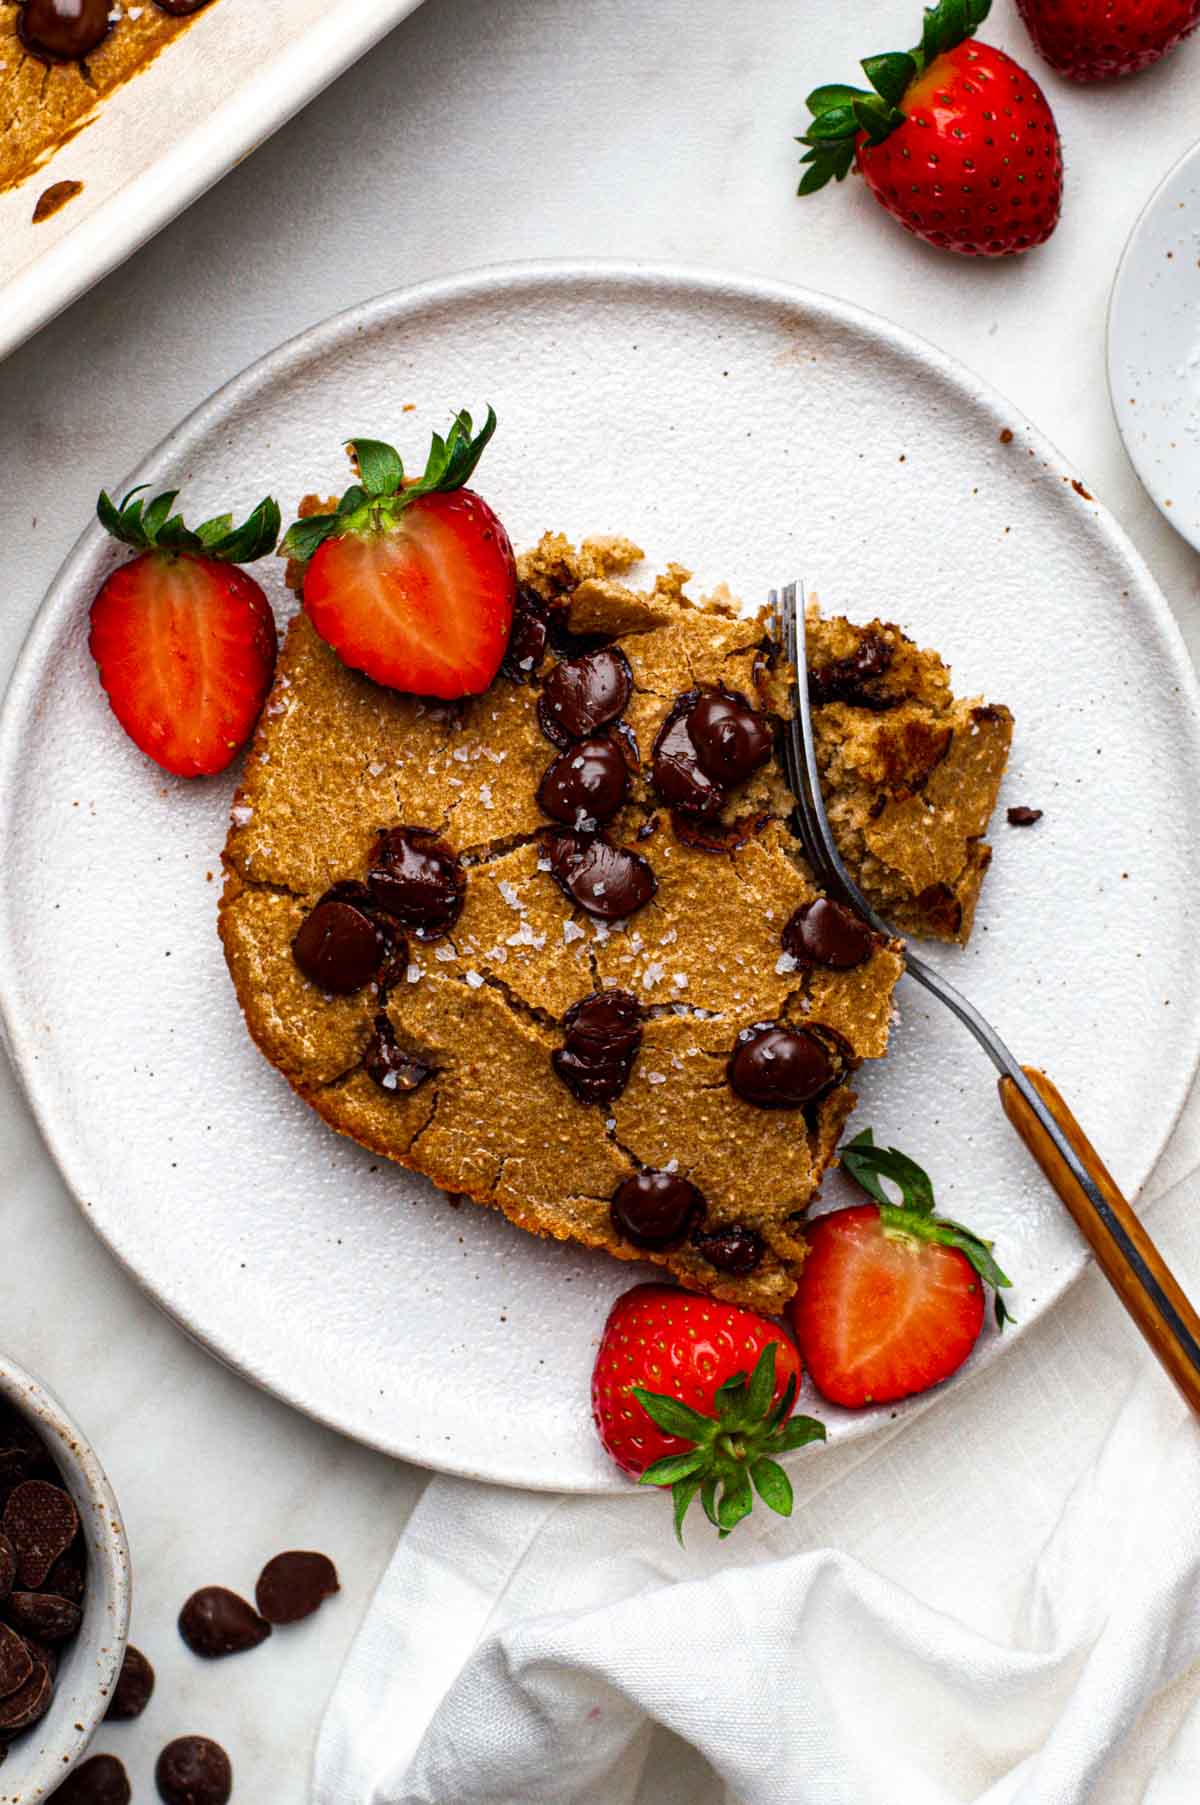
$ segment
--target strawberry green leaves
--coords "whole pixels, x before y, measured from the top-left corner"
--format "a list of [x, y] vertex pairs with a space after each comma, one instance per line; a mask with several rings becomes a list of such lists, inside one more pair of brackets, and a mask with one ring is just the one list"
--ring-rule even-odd
[[434, 432], [424, 472], [418, 479], [405, 479], [402, 461], [395, 448], [385, 442], [364, 438], [348, 441], [361, 479], [346, 490], [333, 513], [316, 514], [297, 520], [287, 531], [281, 549], [285, 556], [306, 563], [326, 538], [346, 532], [387, 531], [406, 507], [420, 496], [455, 491], [467, 485], [498, 423], [493, 409], [489, 406], [484, 424], [476, 435], [470, 413], [462, 409], [455, 417], [447, 437]]
[[119, 506], [102, 490], [97, 503], [97, 518], [111, 535], [138, 552], [153, 550], [174, 553], [184, 552], [238, 565], [253, 563], [276, 548], [281, 522], [280, 507], [272, 497], [264, 498], [241, 525], [234, 527], [231, 513], [227, 513], [207, 520], [194, 529], [187, 528], [180, 513], [171, 513], [179, 491], [165, 491], [146, 503], [144, 498], [145, 484], [129, 492]]
[[842, 181], [853, 164], [859, 134], [864, 133], [869, 144], [879, 144], [906, 119], [902, 103], [911, 84], [939, 56], [969, 37], [986, 17], [992, 0], [940, 0], [924, 14], [922, 43], [912, 51], [884, 53], [863, 59], [861, 66], [871, 87], [865, 90], [841, 84], [825, 84], [811, 91], [806, 100], [811, 116], [808, 131], [796, 140], [808, 147], [800, 162], [808, 166], [797, 189], [801, 196], [815, 192], [832, 180]]
[[672, 1489], [675, 1531], [681, 1543], [683, 1519], [698, 1492], [705, 1515], [723, 1538], [751, 1511], [755, 1492], [769, 1508], [784, 1517], [791, 1515], [793, 1497], [791, 1483], [775, 1456], [826, 1437], [824, 1425], [809, 1416], [790, 1416], [798, 1385], [793, 1374], [777, 1404], [772, 1405], [775, 1387], [776, 1342], [766, 1344], [750, 1376], [739, 1371], [715, 1392], [716, 1416], [703, 1415], [678, 1399], [635, 1386], [630, 1391], [662, 1432], [694, 1443], [692, 1449], [657, 1460], [642, 1473], [639, 1483]]
[[[1001, 1329], [1012, 1317], [1000, 1293], [1012, 1285], [993, 1256], [993, 1244], [958, 1222], [936, 1215], [932, 1180], [916, 1162], [896, 1148], [876, 1147], [872, 1130], [868, 1127], [840, 1150], [840, 1162], [844, 1170], [879, 1204], [881, 1225], [891, 1232], [956, 1248], [963, 1253], [975, 1271], [995, 1292], [994, 1305], [996, 1320]], [[885, 1178], [899, 1189], [903, 1203], [898, 1207], [882, 1184]]]

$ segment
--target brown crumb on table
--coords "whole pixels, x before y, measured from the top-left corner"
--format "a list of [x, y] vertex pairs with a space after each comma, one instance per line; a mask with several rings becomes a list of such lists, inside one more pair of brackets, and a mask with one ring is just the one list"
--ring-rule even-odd
[[1020, 805], [1008, 808], [1007, 813], [1008, 825], [1022, 827], [1031, 826], [1041, 819], [1043, 815], [1043, 810]]
[[999, 442], [1006, 445], [1011, 444], [1014, 438], [1013, 431], [1006, 427], [999, 432]]
[[53, 184], [46, 188], [38, 198], [32, 214], [32, 224], [40, 223], [52, 216], [83, 190], [84, 184], [78, 180], [64, 180]]

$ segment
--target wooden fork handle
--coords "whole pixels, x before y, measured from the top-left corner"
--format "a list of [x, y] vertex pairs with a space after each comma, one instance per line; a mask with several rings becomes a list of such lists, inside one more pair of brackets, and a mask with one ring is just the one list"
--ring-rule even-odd
[[1200, 1319], [1148, 1233], [1120, 1190], [1051, 1079], [1034, 1067], [1023, 1067], [1024, 1072], [1092, 1178], [1106, 1205], [1101, 1211], [1087, 1195], [1011, 1078], [1002, 1076], [998, 1084], [1004, 1110], [1076, 1222], [1124, 1306], [1194, 1412], [1200, 1413]]

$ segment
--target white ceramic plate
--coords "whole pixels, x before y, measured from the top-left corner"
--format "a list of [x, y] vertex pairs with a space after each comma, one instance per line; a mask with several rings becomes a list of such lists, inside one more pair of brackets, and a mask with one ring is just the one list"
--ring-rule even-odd
[[[1009, 407], [927, 345], [838, 301], [776, 285], [671, 270], [535, 266], [474, 274], [360, 307], [294, 340], [219, 391], [129, 479], [183, 484], [191, 514], [252, 503], [269, 484], [285, 506], [342, 482], [344, 436], [398, 437], [413, 457], [455, 406], [495, 403], [501, 424], [479, 480], [520, 544], [551, 527], [632, 534], [656, 563], [673, 556], [753, 599], [792, 575], [864, 620], [880, 609], [952, 660], [959, 689], [1011, 703], [1019, 724], [1003, 801], [1045, 809], [1036, 829], [994, 828], [997, 853], [970, 951], [940, 955], [1026, 1058], [1050, 1069], [1129, 1189], [1145, 1180], [1184, 1100], [1198, 1051], [1200, 973], [1185, 915], [1200, 882], [1192, 809], [1200, 778], [1196, 682], [1164, 602], [1124, 537], [1041, 437]], [[214, 932], [219, 862], [233, 777], [192, 785], [167, 780], [119, 732], [86, 654], [86, 606], [117, 553], [89, 526], [48, 595], [16, 671], [0, 730], [0, 978], [12, 1050], [51, 1149], [98, 1232], [161, 1304], [209, 1347], [255, 1380], [352, 1435], [428, 1465], [514, 1484], [604, 1491], [622, 1484], [594, 1443], [587, 1410], [589, 1365], [611, 1299], [638, 1275], [602, 1256], [537, 1242], [471, 1205], [451, 1209], [431, 1187], [334, 1136], [296, 1099], [247, 1039]], [[862, 1075], [859, 1121], [918, 1155], [935, 1175], [942, 1207], [996, 1236], [1022, 1333], [1082, 1268], [1081, 1243], [1000, 1115], [991, 1069], [959, 1027], [907, 985], [892, 1058]], [[835, 1435], [866, 1434], [883, 1415], [828, 1413]], [[1003, 1344], [990, 1328], [975, 1359], [994, 1359]], [[277, 567], [262, 573], [285, 609]]]
[[[253, 150], [415, 8], [421, 0], [354, 0], [353, 6], [321, 0], [221, 0], [203, 13], [146, 68], [104, 101], [92, 123], [21, 184], [0, 194], [0, 357], [5, 355], [123, 260]], [[80, 179], [84, 190], [57, 214], [35, 225], [32, 217], [35, 199], [50, 183]]]
[[1113, 409], [1126, 449], [1145, 488], [1166, 519], [1194, 546], [1200, 549], [1200, 147], [1198, 143], [1175, 165], [1152, 196], [1131, 233], [1114, 282], [1108, 318], [1108, 376]]

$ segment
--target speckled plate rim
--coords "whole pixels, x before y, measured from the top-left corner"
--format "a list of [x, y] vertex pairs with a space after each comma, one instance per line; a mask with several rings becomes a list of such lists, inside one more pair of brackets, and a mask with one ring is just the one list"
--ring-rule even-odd
[[[1129, 414], [1117, 399], [1126, 386], [1119, 380], [1121, 371], [1128, 367], [1123, 357], [1118, 368], [1116, 317], [1129, 286], [1140, 281], [1143, 273], [1140, 261], [1145, 238], [1178, 178], [1194, 163], [1200, 162], [1200, 140], [1181, 155], [1158, 183], [1138, 215], [1121, 254], [1110, 291], [1106, 315], [1105, 362], [1110, 404], [1114, 420], [1128, 457], [1146, 493], [1164, 519], [1188, 543], [1200, 551], [1200, 507], [1193, 522], [1165, 505], [1161, 495], [1161, 470], [1156, 470], [1147, 449], [1128, 432]], [[1200, 476], [1200, 454], [1196, 460], [1196, 473]]]
[[[487, 266], [397, 290], [353, 306], [307, 329], [246, 367], [180, 422], [128, 476], [122, 487], [165, 479], [224, 417], [297, 367], [357, 335], [435, 306], [480, 302], [532, 284], [565, 290], [607, 282], [620, 287], [769, 305], [854, 332], [936, 376], [989, 417], [998, 433], [1019, 427], [1039, 461], [1069, 476], [1080, 474], [1023, 412], [962, 364], [907, 329], [843, 299], [801, 286], [699, 266], [600, 259], [530, 260]], [[337, 1416], [207, 1333], [190, 1312], [186, 1297], [168, 1298], [139, 1267], [135, 1253], [119, 1248], [96, 1221], [88, 1199], [86, 1170], [57, 1114], [55, 1093], [34, 1056], [35, 1027], [20, 1011], [16, 951], [0, 911], [0, 1029], [48, 1149], [87, 1220], [130, 1276], [195, 1342], [246, 1379], [332, 1429], [346, 1433]], [[0, 715], [0, 797], [10, 797], [24, 730], [37, 709], [39, 673], [75, 595], [79, 571], [93, 556], [103, 531], [93, 522], [83, 531], [48, 590], [19, 654]], [[1140, 612], [1140, 626], [1155, 633], [1180, 694], [1190, 757], [1200, 762], [1200, 683], [1171, 610], [1144, 561], [1109, 511], [1089, 496], [1085, 506], [1095, 532], [1126, 571], [1130, 599]], [[395, 1433], [355, 1437], [389, 1455], [466, 1478], [534, 1490], [639, 1494], [614, 1468], [608, 1483], [568, 1482], [500, 1462], [481, 1470], [468, 1460], [436, 1462]], [[1130, 1180], [1130, 1197], [1137, 1197], [1171, 1136], [1200, 1064], [1200, 1014], [1192, 1025], [1190, 1052], [1164, 1078], [1158, 1094], [1163, 1127], [1152, 1154]], [[983, 1369], [1059, 1300], [1083, 1272], [1091, 1255], [1080, 1239], [1075, 1260], [1060, 1266], [1040, 1291], [1037, 1310], [1004, 1336], [985, 1339], [955, 1382], [959, 1383]], [[838, 1429], [837, 1446], [894, 1432], [945, 1395], [941, 1388], [887, 1412], [869, 1413]], [[1079, 506], [1069, 483], [1063, 483], [1064, 506]], [[965, 1057], [983, 1057], [964, 1039]]]

